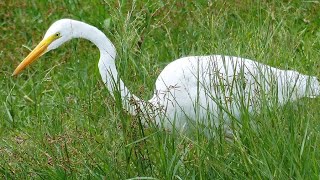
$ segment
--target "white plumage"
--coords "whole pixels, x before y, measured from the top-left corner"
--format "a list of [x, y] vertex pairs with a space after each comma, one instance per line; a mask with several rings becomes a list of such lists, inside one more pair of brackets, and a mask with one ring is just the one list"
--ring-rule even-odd
[[242, 113], [250, 113], [259, 112], [260, 106], [266, 106], [281, 105], [289, 101], [293, 101], [302, 97], [314, 97], [320, 95], [320, 87], [319, 82], [316, 77], [303, 75], [295, 71], [289, 71], [277, 69], [251, 60], [238, 57], [216, 55], [206, 56], [193, 56], [181, 58], [174, 61], [167, 65], [160, 74], [156, 81], [154, 96], [148, 101], [141, 100], [130, 92], [119, 77], [115, 64], [116, 52], [115, 48], [111, 42], [101, 31], [94, 27], [85, 23], [68, 19], [62, 19], [51, 25], [40, 44], [44, 42], [48, 42], [45, 49], [41, 52], [36, 53], [36, 57], [30, 55], [22, 62], [22, 66], [17, 68], [14, 74], [18, 74], [21, 70], [35, 59], [47, 52], [58, 47], [65, 42], [73, 38], [81, 38], [88, 39], [98, 47], [100, 51], [100, 59], [98, 65], [101, 76], [103, 81], [112, 95], [117, 91], [121, 93], [121, 98], [124, 108], [128, 110], [131, 114], [141, 113], [146, 120], [149, 117], [155, 118], [156, 124], [160, 124], [169, 129], [172, 129], [173, 125], [179, 130], [183, 130], [187, 128], [190, 122], [199, 122], [207, 126], [219, 125], [219, 120], [224, 120], [227, 127], [231, 119], [240, 119]]

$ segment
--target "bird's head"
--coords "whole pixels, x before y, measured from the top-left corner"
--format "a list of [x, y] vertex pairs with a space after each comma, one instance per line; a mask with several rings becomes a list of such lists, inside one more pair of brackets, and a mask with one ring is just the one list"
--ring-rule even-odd
[[51, 25], [49, 29], [47, 31], [43, 39], [29, 54], [17, 67], [13, 73], [13, 75], [15, 75], [19, 74], [22, 70], [41, 56], [49, 51], [57, 48], [64, 43], [72, 38], [72, 32], [73, 34], [72, 27], [72, 21], [74, 20], [67, 19], [63, 19], [57, 21]]

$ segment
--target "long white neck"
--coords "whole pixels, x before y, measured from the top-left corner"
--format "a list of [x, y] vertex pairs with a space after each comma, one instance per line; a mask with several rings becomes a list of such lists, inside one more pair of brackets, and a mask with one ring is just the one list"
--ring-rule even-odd
[[[114, 46], [111, 41], [107, 38], [105, 34], [95, 27], [78, 21], [72, 21], [73, 31], [73, 38], [83, 38], [88, 40], [95, 44], [99, 48], [100, 54], [100, 59], [98, 65], [101, 76], [104, 83], [111, 94], [116, 100], [118, 92], [121, 98], [122, 105], [128, 112], [132, 114], [136, 114], [135, 110], [137, 105], [142, 107], [137, 108], [143, 108], [142, 101], [136, 96], [130, 93], [130, 92], [121, 79], [117, 71], [115, 63], [116, 51]], [[133, 104], [129, 102], [133, 100], [136, 102], [136, 105], [131, 105]]]

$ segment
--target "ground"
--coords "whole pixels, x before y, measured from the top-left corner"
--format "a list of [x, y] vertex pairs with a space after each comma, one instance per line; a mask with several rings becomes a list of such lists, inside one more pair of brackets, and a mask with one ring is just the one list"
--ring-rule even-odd
[[[144, 99], [151, 98], [155, 80], [165, 65], [177, 58], [189, 55], [200, 55], [219, 54], [239, 56], [255, 60], [282, 69], [293, 69], [308, 75], [320, 75], [319, 27], [320, 23], [320, 3], [316, 1], [222, 1], [131, 1], [79, 1], [75, 0], [39, 1], [0, 1], [0, 59], [0, 137], [0, 177], [18, 179], [27, 177], [61, 179], [68, 177], [74, 178], [137, 179], [235, 179], [277, 178], [318, 179], [320, 175], [320, 121], [320, 98], [310, 99], [305, 98], [285, 105], [279, 108], [264, 108], [261, 113], [248, 116], [244, 115], [241, 119], [242, 130], [237, 133], [234, 143], [227, 142], [218, 136], [212, 139], [206, 138], [200, 130], [191, 134], [179, 134], [154, 127], [145, 128], [141, 126], [139, 118], [130, 116], [123, 111], [119, 100], [113, 100], [101, 81], [97, 66], [99, 52], [91, 43], [84, 40], [74, 40], [42, 57], [17, 77], [10, 76], [17, 65], [42, 38], [47, 28], [57, 19], [68, 18], [80, 20], [96, 26], [108, 36], [117, 49], [117, 66], [121, 77], [132, 92]], [[253, 121], [259, 124], [259, 129], [253, 129], [248, 121]]]

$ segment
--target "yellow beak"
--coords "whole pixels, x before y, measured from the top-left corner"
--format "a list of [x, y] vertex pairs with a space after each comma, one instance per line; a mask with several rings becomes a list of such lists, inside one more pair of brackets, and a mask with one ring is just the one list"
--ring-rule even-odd
[[19, 64], [15, 70], [12, 75], [14, 76], [18, 74], [30, 64], [40, 57], [41, 56], [46, 53], [47, 47], [55, 40], [60, 37], [58, 37], [54, 34], [45, 39], [41, 41], [29, 55]]

